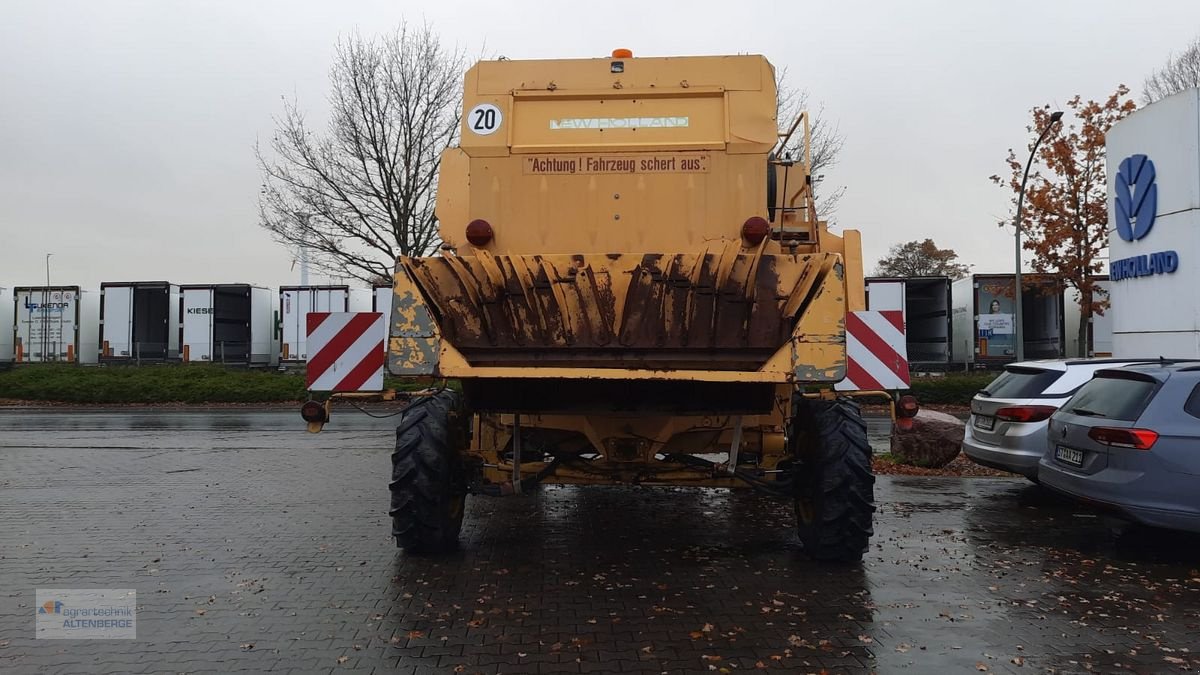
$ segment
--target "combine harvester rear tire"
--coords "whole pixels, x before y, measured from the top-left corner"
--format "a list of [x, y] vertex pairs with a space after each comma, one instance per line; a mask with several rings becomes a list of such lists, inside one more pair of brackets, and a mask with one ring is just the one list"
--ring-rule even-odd
[[466, 490], [457, 445], [463, 439], [453, 431], [463, 417], [455, 414], [460, 408], [458, 392], [444, 391], [415, 404], [405, 412], [397, 429], [396, 449], [392, 455], [391, 506], [390, 513], [393, 523], [393, 534], [399, 547], [412, 554], [436, 554], [455, 550], [464, 514]]
[[819, 561], [860, 562], [873, 534], [872, 519], [875, 508], [873, 494], [874, 476], [871, 469], [872, 452], [867, 438], [866, 427], [857, 404], [845, 399], [830, 401], [806, 399], [796, 394], [793, 404], [793, 441], [797, 460], [797, 490], [795, 502], [799, 537], [808, 555]]

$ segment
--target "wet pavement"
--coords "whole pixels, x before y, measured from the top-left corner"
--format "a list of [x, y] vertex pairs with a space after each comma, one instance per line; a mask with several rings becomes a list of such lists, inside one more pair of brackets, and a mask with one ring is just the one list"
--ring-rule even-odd
[[[795, 542], [788, 506], [752, 493], [696, 489], [546, 488], [529, 497], [470, 500], [460, 553], [441, 559], [409, 558], [395, 549], [389, 536], [386, 483], [393, 422], [342, 412], [319, 437], [302, 433], [295, 411], [93, 412], [0, 410], [0, 671], [36, 673], [297, 671], [521, 673], [554, 672], [950, 672], [1172, 672], [1200, 668], [1200, 541], [1193, 537], [1126, 527], [1064, 502], [1019, 479], [878, 478], [876, 537], [863, 565], [846, 568], [809, 563]], [[135, 588], [138, 593], [138, 635], [135, 641], [34, 641], [35, 588]]]

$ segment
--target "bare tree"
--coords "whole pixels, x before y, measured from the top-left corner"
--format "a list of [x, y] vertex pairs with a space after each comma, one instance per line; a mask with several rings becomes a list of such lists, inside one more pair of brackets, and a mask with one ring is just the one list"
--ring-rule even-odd
[[[787, 67], [776, 70], [777, 102], [777, 123], [783, 133], [802, 112], [808, 109], [811, 115], [810, 127], [812, 164], [811, 168], [815, 194], [823, 179], [822, 170], [832, 168], [837, 162], [845, 140], [838, 126], [825, 118], [823, 106], [818, 106], [815, 111], [809, 110], [810, 98], [808, 90], [792, 87], [787, 80]], [[840, 186], [822, 195], [816, 195], [818, 216], [823, 219], [830, 219], [845, 191], [845, 186]], [[804, 153], [803, 140], [787, 149], [797, 157]]]
[[1142, 94], [1143, 103], [1149, 104], [1189, 88], [1200, 86], [1200, 37], [1198, 37], [1182, 52], [1177, 55], [1171, 54], [1166, 65], [1146, 78], [1143, 85]]
[[332, 275], [370, 282], [383, 278], [390, 279], [397, 255], [425, 255], [439, 244], [434, 206], [441, 152], [456, 141], [461, 117], [461, 89], [466, 57], [461, 50], [446, 48], [431, 27], [402, 25], [393, 33], [369, 39], [355, 34], [337, 41], [331, 73], [330, 118], [325, 134], [311, 130], [297, 101], [286, 101], [267, 152], [257, 144], [255, 149], [263, 179], [260, 197], [260, 224], [288, 248], [305, 247], [315, 267]]

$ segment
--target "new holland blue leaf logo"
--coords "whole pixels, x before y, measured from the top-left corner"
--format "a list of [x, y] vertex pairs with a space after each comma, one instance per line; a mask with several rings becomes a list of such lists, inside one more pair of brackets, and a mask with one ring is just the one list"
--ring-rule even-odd
[[1156, 175], [1153, 162], [1144, 154], [1134, 154], [1121, 162], [1115, 182], [1116, 230], [1123, 240], [1131, 242], [1141, 239], [1147, 235], [1153, 226], [1157, 209], [1157, 186], [1155, 182]]

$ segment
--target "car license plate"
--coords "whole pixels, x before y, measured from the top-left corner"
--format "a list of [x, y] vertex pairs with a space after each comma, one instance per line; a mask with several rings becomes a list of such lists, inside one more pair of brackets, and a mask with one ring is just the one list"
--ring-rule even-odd
[[995, 417], [990, 416], [976, 415], [974, 422], [974, 426], [979, 429], [989, 431], [993, 430], [995, 422]]
[[1083, 451], [1075, 449], [1058, 446], [1055, 452], [1055, 458], [1060, 461], [1077, 467], [1081, 467], [1083, 463]]

